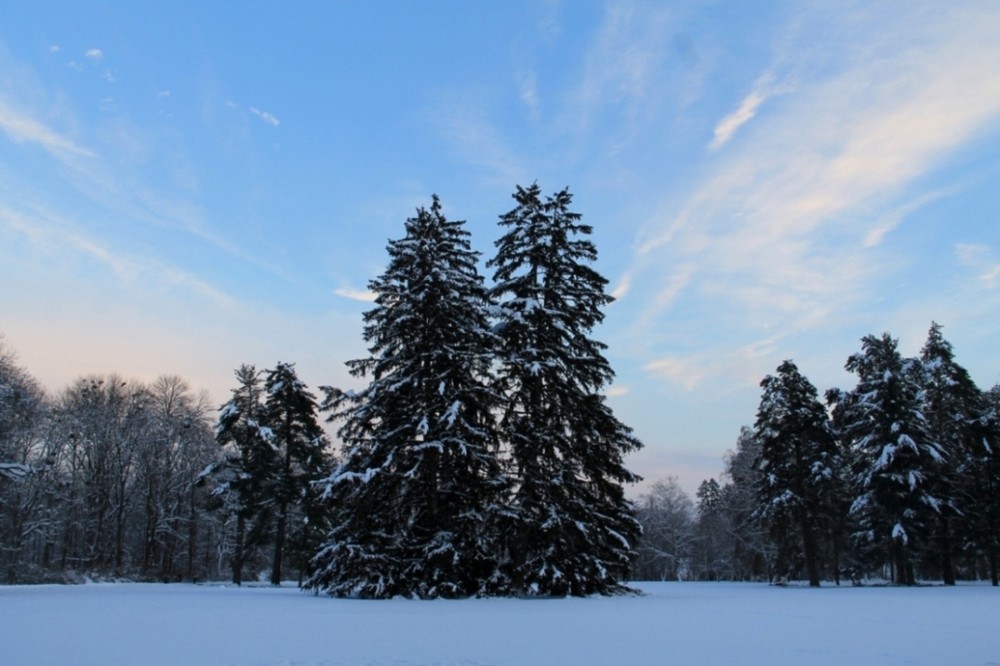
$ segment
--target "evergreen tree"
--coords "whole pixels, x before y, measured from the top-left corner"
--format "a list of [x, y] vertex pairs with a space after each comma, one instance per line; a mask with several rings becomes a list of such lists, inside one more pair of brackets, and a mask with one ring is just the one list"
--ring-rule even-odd
[[273, 505], [270, 494], [278, 462], [275, 448], [271, 441], [273, 434], [268, 424], [260, 373], [253, 365], [242, 365], [235, 373], [238, 385], [232, 392], [232, 398], [221, 407], [216, 427], [216, 439], [227, 451], [225, 461], [215, 467], [221, 480], [213, 493], [224, 498], [228, 510], [235, 515], [237, 523], [232, 558], [232, 581], [241, 585], [246, 557], [266, 540], [266, 531]]
[[512, 524], [508, 534], [512, 581], [515, 593], [545, 595], [611, 593], [621, 589], [640, 530], [632, 506], [624, 497], [623, 484], [639, 479], [624, 467], [623, 455], [642, 447], [629, 428], [616, 419], [600, 391], [612, 381], [613, 371], [602, 353], [606, 346], [590, 337], [591, 329], [603, 320], [602, 308], [614, 300], [604, 292], [607, 281], [588, 265], [597, 260], [596, 248], [588, 238], [593, 228], [580, 222], [580, 214], [570, 211], [571, 195], [566, 189], [542, 201], [537, 183], [526, 189], [518, 187], [514, 196], [517, 206], [499, 219], [505, 231], [488, 266], [495, 269], [493, 295], [498, 304], [498, 385], [506, 400], [500, 430], [512, 458], [516, 483], [511, 508]]
[[842, 465], [824, 405], [819, 401], [816, 389], [798, 370], [793, 362], [786, 360], [778, 367], [776, 375], [769, 375], [760, 383], [763, 391], [755, 425], [755, 437], [761, 446], [757, 466], [761, 474], [757, 491], [760, 504], [756, 514], [768, 524], [771, 535], [778, 545], [779, 559], [787, 563], [794, 559], [789, 553], [802, 552], [810, 586], [820, 586], [819, 541], [831, 519], [835, 506], [837, 469]]
[[356, 394], [329, 389], [329, 405], [344, 422], [339, 433], [346, 446], [341, 464], [328, 479], [327, 493], [333, 514], [331, 531], [314, 561], [315, 570], [306, 586], [338, 596], [385, 597], [397, 596], [457, 597], [501, 591], [505, 586], [496, 564], [501, 555], [494, 536], [498, 502], [503, 486], [492, 416], [497, 403], [489, 381], [492, 339], [488, 318], [488, 296], [476, 266], [479, 254], [472, 250], [464, 222], [446, 220], [436, 195], [429, 210], [421, 208], [406, 223], [406, 237], [388, 243], [389, 264], [384, 274], [370, 283], [378, 306], [366, 313], [364, 334], [371, 356], [348, 363], [354, 376], [372, 378], [367, 388]]
[[980, 414], [970, 458], [971, 481], [970, 494], [971, 501], [966, 507], [968, 522], [968, 537], [975, 556], [984, 558], [993, 587], [1000, 585], [1000, 383], [983, 393]]
[[725, 560], [724, 552], [726, 539], [724, 521], [722, 511], [722, 490], [716, 479], [708, 479], [701, 482], [696, 492], [696, 509], [697, 513], [694, 573], [699, 580], [717, 581], [721, 578]]
[[292, 537], [299, 564], [303, 564], [301, 554], [304, 549], [318, 546], [316, 529], [322, 527], [322, 514], [312, 485], [329, 474], [328, 441], [317, 419], [317, 404], [314, 396], [296, 374], [294, 364], [280, 363], [272, 370], [268, 371], [264, 382], [265, 400], [265, 411], [270, 428], [270, 442], [276, 453], [275, 468], [271, 496], [276, 506], [276, 518], [274, 532], [274, 553], [272, 561], [271, 584], [280, 584], [290, 516], [296, 516], [301, 520]]
[[935, 541], [931, 545], [944, 584], [955, 585], [956, 577], [953, 555], [959, 544], [955, 529], [963, 530], [964, 518], [973, 514], [976, 501], [973, 484], [973, 456], [978, 443], [977, 439], [981, 394], [966, 370], [955, 361], [951, 344], [942, 337], [940, 325], [932, 323], [927, 340], [921, 352], [922, 380], [922, 410], [927, 421], [930, 435], [946, 454], [941, 473], [934, 476], [933, 494], [943, 502], [933, 529]]
[[853, 539], [857, 551], [867, 565], [892, 564], [894, 582], [909, 584], [915, 583], [913, 560], [944, 503], [932, 492], [944, 461], [942, 451], [933, 438], [921, 409], [919, 361], [900, 357], [895, 339], [884, 333], [881, 337], [870, 335], [862, 338], [862, 351], [848, 358], [846, 368], [859, 376], [858, 385], [849, 393], [841, 393], [835, 408], [835, 417], [852, 450], [852, 485], [855, 499], [849, 510], [855, 521]]

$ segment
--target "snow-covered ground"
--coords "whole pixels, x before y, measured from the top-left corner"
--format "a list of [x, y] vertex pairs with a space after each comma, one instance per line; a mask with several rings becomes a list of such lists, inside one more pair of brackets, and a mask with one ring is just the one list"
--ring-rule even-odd
[[780, 588], [757, 584], [703, 583], [644, 583], [645, 597], [538, 600], [496, 599], [449, 601], [354, 601], [312, 596], [290, 588], [171, 584], [109, 584], [0, 587], [0, 663], [20, 666], [39, 665], [331, 665], [335, 664], [397, 666], [415, 665], [638, 664], [815, 665], [1000, 665], [1000, 590], [982, 585], [946, 587]]

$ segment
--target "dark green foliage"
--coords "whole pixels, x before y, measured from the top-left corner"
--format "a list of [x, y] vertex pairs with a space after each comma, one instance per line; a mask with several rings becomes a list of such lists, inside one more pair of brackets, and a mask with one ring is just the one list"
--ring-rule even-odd
[[979, 415], [982, 405], [981, 394], [966, 370], [955, 361], [951, 344], [942, 337], [940, 325], [933, 323], [921, 353], [922, 411], [927, 422], [929, 435], [939, 445], [944, 457], [940, 471], [931, 480], [931, 492], [942, 504], [932, 528], [932, 539], [927, 545], [928, 557], [946, 584], [954, 585], [956, 581], [954, 558], [961, 545], [962, 534], [968, 532], [968, 522], [975, 512], [975, 452], [979, 445]]
[[319, 537], [326, 526], [324, 505], [319, 501], [316, 484], [329, 474], [331, 465], [328, 440], [317, 419], [317, 404], [314, 396], [297, 376], [293, 364], [280, 363], [272, 370], [268, 371], [264, 383], [266, 398], [264, 405], [270, 444], [275, 453], [273, 476], [270, 483], [270, 499], [275, 506], [274, 551], [272, 561], [271, 584], [278, 585], [281, 581], [285, 546], [291, 528], [291, 544], [296, 563], [302, 566], [319, 545]]
[[980, 416], [974, 431], [976, 435], [969, 457], [970, 474], [967, 480], [969, 493], [963, 505], [965, 511], [969, 547], [973, 555], [984, 559], [989, 576], [994, 586], [1000, 585], [1000, 385], [996, 385], [982, 395]]
[[910, 585], [915, 582], [914, 557], [927, 542], [934, 522], [947, 507], [947, 501], [934, 495], [935, 479], [944, 469], [944, 455], [933, 436], [921, 410], [920, 366], [917, 361], [900, 357], [895, 339], [884, 334], [862, 338], [862, 351], [848, 358], [846, 368], [859, 376], [858, 384], [852, 392], [840, 395], [835, 410], [836, 425], [853, 453], [852, 488], [855, 499], [849, 511], [856, 522], [853, 532], [854, 545], [861, 560], [869, 568], [886, 561], [892, 564], [893, 580]]
[[343, 460], [328, 481], [327, 494], [333, 514], [331, 532], [314, 561], [315, 571], [306, 585], [337, 596], [388, 597], [394, 596], [457, 597], [493, 592], [504, 585], [497, 567], [501, 554], [495, 531], [503, 483], [492, 416], [498, 401], [489, 380], [493, 336], [489, 329], [487, 296], [463, 222], [448, 221], [435, 196], [430, 209], [420, 208], [406, 223], [406, 237], [389, 243], [390, 263], [384, 274], [369, 284], [376, 296], [376, 308], [366, 313], [364, 334], [371, 356], [349, 363], [353, 375], [370, 378], [370, 385], [358, 394], [328, 391], [335, 418], [345, 422], [338, 433], [345, 444]]
[[518, 189], [514, 195], [517, 206], [499, 219], [506, 232], [497, 243], [497, 254], [487, 265], [495, 269], [493, 297], [498, 303], [498, 388], [506, 399], [499, 430], [510, 452], [515, 482], [507, 533], [511, 582], [515, 593], [545, 595], [611, 593], [618, 590], [627, 572], [640, 529], [630, 503], [624, 497], [623, 485], [638, 479], [624, 467], [623, 457], [642, 446], [629, 429], [615, 418], [601, 393], [614, 376], [603, 352], [606, 346], [590, 337], [591, 329], [603, 320], [602, 308], [614, 299], [605, 293], [606, 280], [590, 267], [598, 255], [589, 237], [592, 228], [580, 223], [580, 215], [569, 210], [571, 195], [565, 189], [542, 201], [538, 184]]
[[763, 391], [755, 425], [754, 435], [760, 447], [757, 468], [760, 472], [757, 489], [758, 503], [757, 514], [767, 525], [778, 548], [778, 574], [784, 576], [801, 551], [810, 585], [820, 585], [820, 537], [827, 532], [836, 508], [837, 476], [843, 464], [832, 433], [825, 408], [819, 400], [816, 389], [791, 361], [785, 361], [778, 367], [776, 375], [769, 375], [760, 383]]
[[274, 473], [278, 463], [277, 453], [270, 441], [271, 435], [264, 406], [264, 396], [260, 373], [253, 365], [243, 365], [235, 372], [238, 385], [232, 392], [232, 398], [221, 408], [216, 429], [216, 439], [226, 450], [225, 464], [219, 466], [220, 482], [214, 493], [225, 498], [227, 508], [237, 519], [232, 560], [233, 583], [241, 584], [244, 564], [251, 553], [266, 542], [269, 535], [267, 528], [273, 508], [273, 498], [270, 494]]

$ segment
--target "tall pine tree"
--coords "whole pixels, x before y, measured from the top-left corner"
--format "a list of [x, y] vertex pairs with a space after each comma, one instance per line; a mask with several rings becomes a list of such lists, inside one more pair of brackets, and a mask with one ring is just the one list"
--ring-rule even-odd
[[842, 464], [824, 405], [820, 403], [816, 389], [799, 371], [794, 363], [786, 360], [778, 367], [776, 375], [769, 375], [760, 383], [763, 391], [755, 425], [755, 436], [761, 446], [757, 466], [761, 474], [757, 490], [760, 505], [757, 513], [766, 523], [778, 546], [779, 558], [787, 565], [801, 548], [810, 586], [820, 586], [819, 553], [819, 538], [830, 529], [828, 525], [836, 505], [837, 472]]
[[446, 220], [436, 195], [429, 209], [419, 208], [416, 217], [406, 220], [406, 237], [388, 243], [389, 264], [383, 275], [369, 283], [377, 306], [365, 314], [364, 338], [369, 344], [370, 357], [348, 363], [355, 377], [371, 377], [368, 387], [356, 394], [330, 390], [330, 406], [344, 423], [338, 433], [346, 445], [341, 464], [329, 478], [327, 492], [333, 514], [331, 532], [314, 561], [315, 570], [306, 586], [335, 595], [374, 598], [397, 596], [454, 597], [491, 593], [505, 586], [496, 564], [500, 555], [494, 527], [503, 485], [492, 418], [497, 402], [489, 381], [493, 337], [488, 321], [488, 297], [463, 222]]
[[565, 189], [543, 201], [537, 183], [527, 188], [518, 187], [514, 196], [517, 206], [501, 217], [500, 224], [506, 229], [488, 266], [495, 269], [493, 295], [498, 304], [498, 385], [506, 400], [500, 430], [512, 459], [516, 484], [511, 506], [512, 522], [508, 531], [511, 580], [515, 593], [541, 595], [611, 593], [621, 590], [640, 529], [631, 504], [624, 497], [623, 484], [638, 480], [625, 466], [622, 458], [642, 445], [612, 413], [601, 392], [612, 380], [613, 372], [603, 353], [606, 346], [590, 337], [591, 330], [604, 319], [602, 308], [614, 300], [604, 292], [607, 281], [589, 266], [598, 258], [595, 246], [588, 238], [593, 228], [580, 222], [580, 214], [570, 211], [571, 194]]

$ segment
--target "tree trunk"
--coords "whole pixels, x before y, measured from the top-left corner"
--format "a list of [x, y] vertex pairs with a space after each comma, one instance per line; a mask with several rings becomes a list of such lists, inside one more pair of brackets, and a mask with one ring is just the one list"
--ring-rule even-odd
[[277, 522], [271, 580], [271, 585], [280, 585], [283, 553], [285, 544], [287, 527], [287, 501], [282, 501], [280, 506]]
[[198, 517], [196, 505], [196, 494], [195, 485], [191, 483], [190, 494], [190, 514], [188, 526], [188, 547], [187, 578], [193, 582], [197, 582], [195, 559], [196, 561], [198, 528]]
[[956, 581], [952, 555], [952, 546], [951, 527], [950, 522], [947, 516], [941, 516], [940, 557], [941, 555], [941, 570], [942, 580], [945, 585], [954, 586]]
[[816, 549], [815, 537], [807, 519], [803, 516], [800, 523], [802, 534], [805, 561], [810, 587], [820, 587], [820, 582]]
[[241, 514], [238, 514], [237, 519], [236, 540], [232, 562], [232, 582], [238, 586], [242, 584], [242, 571], [244, 563], [245, 517]]

